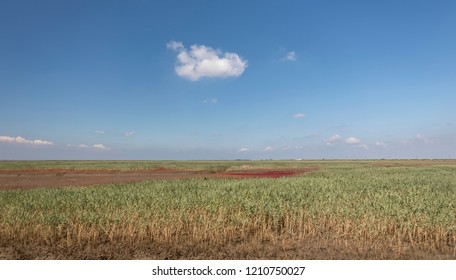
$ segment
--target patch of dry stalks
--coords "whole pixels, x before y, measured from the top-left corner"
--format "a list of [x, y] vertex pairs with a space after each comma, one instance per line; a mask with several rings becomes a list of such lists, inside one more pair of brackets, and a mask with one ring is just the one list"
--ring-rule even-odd
[[342, 220], [327, 216], [311, 216], [305, 212], [297, 213], [286, 213], [279, 219], [264, 215], [248, 220], [243, 219], [240, 213], [227, 216], [221, 213], [215, 214], [197, 210], [188, 214], [185, 219], [178, 215], [172, 220], [152, 220], [148, 223], [139, 225], [132, 223], [108, 224], [103, 227], [87, 225], [76, 222], [70, 225], [54, 227], [37, 225], [29, 227], [1, 226], [0, 231], [0, 258], [6, 259], [196, 259], [324, 259], [456, 259], [456, 233], [443, 227], [424, 227], [417, 224], [404, 226], [391, 221], [351, 220]]

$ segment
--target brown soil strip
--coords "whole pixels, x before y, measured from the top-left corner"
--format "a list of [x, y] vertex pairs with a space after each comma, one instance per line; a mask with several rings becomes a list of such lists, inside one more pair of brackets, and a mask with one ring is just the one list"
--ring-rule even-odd
[[332, 259], [345, 260], [388, 259], [392, 260], [401, 259], [411, 260], [426, 259], [455, 260], [453, 248], [446, 247], [441, 250], [428, 250], [406, 244], [399, 250], [391, 246], [369, 243], [356, 240], [337, 240], [332, 236], [323, 236], [321, 237], [311, 237], [304, 240], [296, 240], [289, 238], [274, 242], [268, 241], [243, 240], [216, 245], [201, 243], [194, 244], [181, 240], [173, 244], [162, 244], [158, 242], [151, 242], [133, 243], [118, 241], [100, 240], [98, 244], [66, 246], [59, 246], [29, 243], [11, 243], [5, 244], [0, 241], [0, 260], [42, 259], [47, 260], [72, 259], [78, 260], [83, 259], [104, 260], [109, 259], [118, 260], [143, 259], [174, 260], [187, 259], [191, 260], [206, 259], [226, 260], [239, 259], [267, 259], [275, 259], [294, 260], [305, 259], [328, 260]]
[[159, 168], [154, 169], [122, 170], [113, 170], [103, 169], [99, 170], [93, 169], [76, 170], [72, 169], [42, 169], [0, 170], [0, 190], [5, 189], [9, 189], [47, 187], [82, 186], [117, 183], [122, 183], [139, 182], [147, 180], [174, 179], [201, 178], [277, 178], [289, 176], [295, 176], [300, 174], [318, 169], [318, 167], [310, 167], [308, 168], [285, 170], [248, 170], [232, 172], [216, 172], [205, 170], [190, 170]]

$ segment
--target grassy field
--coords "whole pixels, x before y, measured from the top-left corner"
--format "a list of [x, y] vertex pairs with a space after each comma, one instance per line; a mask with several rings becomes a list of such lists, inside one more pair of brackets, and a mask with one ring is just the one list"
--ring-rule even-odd
[[291, 177], [275, 179], [231, 179], [211, 178], [168, 180], [155, 180], [126, 184], [114, 184], [85, 187], [43, 188], [24, 190], [20, 189], [0, 191], [0, 258], [21, 259], [88, 259], [258, 259], [456, 259], [456, 161], [413, 161], [220, 161], [196, 162], [174, 161], [78, 161], [0, 162], [0, 169], [138, 169], [163, 167], [180, 169], [223, 170], [238, 170], [266, 168], [282, 169], [318, 166], [318, 170]]

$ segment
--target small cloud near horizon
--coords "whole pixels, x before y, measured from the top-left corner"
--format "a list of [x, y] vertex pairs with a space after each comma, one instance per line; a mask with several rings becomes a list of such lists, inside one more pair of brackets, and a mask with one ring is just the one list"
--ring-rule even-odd
[[348, 137], [345, 141], [345, 143], [351, 145], [360, 144], [361, 142], [361, 140], [357, 138], [353, 137]]
[[124, 132], [123, 135], [127, 137], [128, 137], [132, 136], [136, 134], [136, 132], [132, 131], [126, 131], [128, 132]]
[[88, 146], [84, 144], [75, 145], [73, 144], [68, 144], [65, 146], [70, 147], [84, 148], [88, 148]]
[[339, 134], [335, 134], [325, 141], [326, 145], [330, 146], [337, 142], [341, 141], [342, 139], [340, 135]]
[[306, 114], [302, 113], [297, 113], [292, 116], [294, 119], [304, 119], [306, 116]]
[[271, 147], [271, 146], [267, 146], [264, 150], [266, 152], [270, 152], [275, 150]]
[[0, 142], [14, 143], [21, 144], [41, 145], [51, 145], [55, 144], [53, 142], [39, 139], [35, 140], [29, 140], [24, 138], [20, 136], [15, 137], [5, 136], [0, 136]]
[[92, 147], [99, 150], [110, 150], [111, 148], [104, 146], [106, 145], [100, 144], [94, 144]]
[[111, 150], [111, 148], [107, 147], [103, 144], [95, 144], [90, 146], [85, 144], [76, 144], [78, 145], [70, 144], [65, 145], [68, 147], [77, 148], [89, 149], [104, 150]]
[[242, 148], [237, 151], [242, 152], [247, 152], [251, 150], [247, 148], [246, 148]]
[[415, 140], [418, 140], [428, 144], [430, 144], [434, 142], [433, 140], [423, 136], [424, 135], [418, 134], [417, 134], [415, 138], [417, 139]]
[[378, 142], [375, 142], [375, 145], [379, 147], [387, 147], [386, 143], [380, 141], [376, 141]]

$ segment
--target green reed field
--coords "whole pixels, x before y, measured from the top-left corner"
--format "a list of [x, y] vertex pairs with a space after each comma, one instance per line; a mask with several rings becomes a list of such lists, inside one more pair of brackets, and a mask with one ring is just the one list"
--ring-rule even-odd
[[300, 259], [456, 259], [456, 161], [284, 161], [240, 162], [232, 161], [210, 162], [149, 161], [127, 162], [76, 162], [1, 162], [0, 169], [42, 169], [49, 168], [84, 169], [138, 169], [163, 167], [170, 168], [212, 170], [217, 171], [268, 168], [282, 169], [315, 166], [320, 168], [295, 177], [250, 179], [214, 178], [155, 180], [125, 184], [114, 184], [95, 186], [4, 190], [0, 192], [0, 258], [127, 259], [143, 258], [154, 259], [208, 259], [271, 258]]

